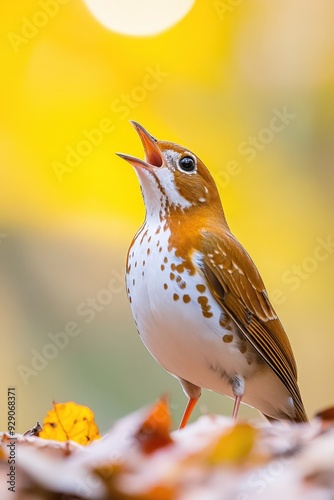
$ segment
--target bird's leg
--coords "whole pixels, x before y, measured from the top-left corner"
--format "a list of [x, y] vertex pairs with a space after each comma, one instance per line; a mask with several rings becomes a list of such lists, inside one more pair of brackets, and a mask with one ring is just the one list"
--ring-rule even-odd
[[179, 429], [181, 429], [185, 427], [190, 417], [197, 402], [201, 395], [201, 388], [179, 377], [179, 380], [185, 393], [189, 400], [186, 407], [180, 424]]
[[234, 402], [234, 404], [232, 416], [233, 421], [235, 421], [237, 417], [238, 412], [241, 400], [242, 400], [242, 396], [236, 396]]
[[198, 398], [194, 398], [190, 397], [185, 410], [180, 424], [179, 429], [181, 429], [185, 427], [189, 419], [196, 404], [198, 400]]
[[239, 408], [243, 395], [244, 395], [245, 381], [243, 377], [238, 375], [234, 377], [232, 384], [232, 390], [235, 397], [234, 405], [233, 410], [232, 417], [233, 421], [235, 421], [237, 417]]

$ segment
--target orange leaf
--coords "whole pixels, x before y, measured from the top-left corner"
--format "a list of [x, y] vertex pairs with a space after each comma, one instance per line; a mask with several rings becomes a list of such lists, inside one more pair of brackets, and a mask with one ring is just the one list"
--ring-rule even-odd
[[327, 408], [326, 409], [319, 412], [314, 416], [322, 420], [327, 422], [334, 421], [334, 406]]
[[174, 500], [176, 497], [176, 490], [175, 486], [158, 485], [154, 487], [149, 491], [139, 496], [142, 500]]
[[166, 399], [161, 399], [150, 411], [147, 417], [140, 427], [137, 433], [137, 437], [140, 442], [142, 449], [145, 453], [150, 453], [173, 442], [170, 436], [171, 422], [171, 418]]
[[100, 438], [98, 428], [94, 420], [94, 413], [87, 407], [79, 405], [73, 402], [61, 403], [57, 403], [53, 402], [53, 409], [48, 412], [43, 422], [43, 426], [42, 430], [39, 434], [39, 438], [61, 441], [66, 441], [71, 440], [83, 445], [85, 445], [92, 441]]

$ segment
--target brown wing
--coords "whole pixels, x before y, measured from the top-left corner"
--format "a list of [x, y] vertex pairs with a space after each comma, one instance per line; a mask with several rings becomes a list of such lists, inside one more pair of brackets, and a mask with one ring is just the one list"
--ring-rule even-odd
[[211, 291], [220, 305], [234, 321], [247, 339], [277, 375], [289, 391], [294, 401], [297, 421], [307, 421], [307, 418], [297, 383], [297, 370], [292, 350], [285, 331], [270, 302], [263, 282], [253, 262], [248, 254], [231, 233], [225, 231], [218, 235], [206, 232], [203, 239], [203, 271], [210, 286]]

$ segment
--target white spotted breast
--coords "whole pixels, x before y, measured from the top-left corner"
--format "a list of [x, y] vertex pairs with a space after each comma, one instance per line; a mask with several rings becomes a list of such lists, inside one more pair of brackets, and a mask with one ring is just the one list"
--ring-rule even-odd
[[200, 387], [231, 395], [231, 379], [236, 375], [242, 373], [246, 378], [255, 372], [257, 355], [252, 347], [242, 336], [234, 323], [223, 312], [220, 306], [213, 297], [205, 281], [198, 263], [198, 255], [194, 254], [192, 259], [196, 272], [192, 274], [183, 266], [182, 260], [175, 255], [175, 250], [168, 251], [170, 231], [167, 225], [150, 225], [146, 222], [136, 235], [128, 254], [126, 281], [128, 295], [137, 329], [146, 347], [157, 361], [169, 372]]

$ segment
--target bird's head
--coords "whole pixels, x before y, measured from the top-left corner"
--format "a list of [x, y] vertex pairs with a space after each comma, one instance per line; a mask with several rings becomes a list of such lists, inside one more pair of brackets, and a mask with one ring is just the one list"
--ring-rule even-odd
[[185, 213], [193, 214], [194, 210], [202, 212], [215, 213], [222, 213], [221, 203], [216, 185], [209, 171], [197, 156], [185, 148], [176, 144], [155, 139], [138, 123], [132, 122], [142, 142], [145, 153], [145, 161], [121, 152], [117, 155], [129, 162], [134, 168], [139, 178], [148, 216], [161, 215], [162, 211], [168, 214], [175, 210]]

